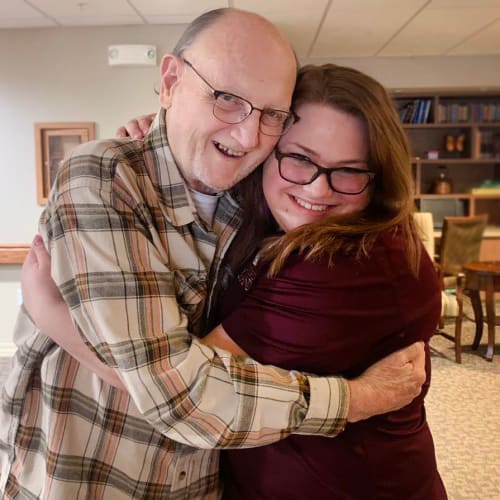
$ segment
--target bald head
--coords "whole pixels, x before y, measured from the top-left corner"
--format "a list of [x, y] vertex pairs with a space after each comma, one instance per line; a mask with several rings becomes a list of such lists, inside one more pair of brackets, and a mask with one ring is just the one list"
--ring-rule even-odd
[[[170, 147], [177, 163], [188, 183], [198, 191], [213, 192], [228, 189], [252, 171], [270, 154], [278, 139], [278, 135], [269, 135], [263, 132], [260, 122], [263, 116], [269, 116], [269, 110], [289, 111], [297, 70], [296, 58], [290, 44], [273, 24], [259, 15], [234, 9], [221, 9], [205, 14], [198, 18], [189, 26], [172, 54], [164, 56], [162, 63], [162, 86], [159, 101], [166, 110], [167, 135]], [[251, 105], [251, 110], [240, 121], [224, 120], [224, 112], [214, 113], [214, 106], [221, 94], [228, 104], [232, 97]]]
[[273, 41], [287, 52], [293, 55], [297, 70], [298, 64], [294, 53], [289, 43], [279, 30], [269, 21], [263, 17], [257, 14], [239, 9], [229, 8], [222, 8], [209, 11], [201, 15], [190, 23], [177, 43], [172, 53], [179, 57], [183, 57], [185, 52], [201, 34], [207, 31], [211, 32], [216, 24], [232, 24], [237, 27], [242, 39], [246, 37], [252, 38], [261, 34]]
[[297, 69], [295, 54], [289, 43], [273, 24], [257, 14], [233, 9], [224, 9], [222, 13], [194, 38], [191, 44], [184, 52], [184, 56], [198, 68], [207, 69], [214, 78], [211, 82], [216, 88], [225, 90], [229, 87], [232, 92], [247, 98], [261, 91], [267, 93], [266, 88], [276, 95], [265, 105], [288, 109], [290, 102], [288, 93], [295, 80]]

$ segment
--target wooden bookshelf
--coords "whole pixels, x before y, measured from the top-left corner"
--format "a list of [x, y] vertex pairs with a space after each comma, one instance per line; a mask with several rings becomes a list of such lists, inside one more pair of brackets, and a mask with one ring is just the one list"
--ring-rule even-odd
[[[488, 256], [500, 255], [500, 184], [497, 191], [495, 187], [500, 181], [500, 87], [487, 89], [427, 89], [395, 90], [391, 92], [395, 105], [411, 143], [413, 151], [413, 170], [415, 185], [415, 200], [418, 208], [433, 206], [438, 206], [439, 200], [450, 201], [449, 206], [453, 216], [453, 199], [464, 215], [474, 215], [488, 212], [489, 218]], [[445, 172], [452, 185], [451, 194], [433, 194], [434, 183], [440, 172]], [[490, 189], [476, 190], [486, 181], [490, 181]]]
[[[491, 89], [429, 89], [395, 90], [391, 92], [395, 105], [411, 143], [413, 151], [413, 168], [415, 183], [415, 199], [418, 207], [421, 200], [437, 198], [449, 198], [463, 201], [465, 215], [473, 215], [486, 212], [490, 218], [490, 224], [495, 227], [500, 227], [500, 189], [483, 190], [479, 193], [472, 190], [481, 186], [486, 180], [494, 184], [500, 182], [500, 87]], [[452, 183], [452, 193], [444, 195], [433, 194], [433, 185], [440, 171], [444, 171]]]

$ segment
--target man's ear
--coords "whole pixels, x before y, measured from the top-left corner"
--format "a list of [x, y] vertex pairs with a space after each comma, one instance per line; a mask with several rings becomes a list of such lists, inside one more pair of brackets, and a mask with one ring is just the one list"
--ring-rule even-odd
[[161, 84], [159, 98], [160, 103], [163, 108], [167, 109], [171, 106], [173, 93], [175, 88], [179, 82], [183, 70], [182, 66], [183, 66], [179, 58], [171, 54], [167, 54], [162, 58], [161, 65]]

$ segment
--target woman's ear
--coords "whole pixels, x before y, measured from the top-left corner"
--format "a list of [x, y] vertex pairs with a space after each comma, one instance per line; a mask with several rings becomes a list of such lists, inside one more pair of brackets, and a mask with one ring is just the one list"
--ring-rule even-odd
[[159, 95], [159, 100], [162, 107], [167, 109], [171, 106], [173, 93], [176, 87], [179, 82], [182, 71], [182, 64], [179, 58], [171, 54], [167, 54], [162, 58], [161, 65], [161, 85]]

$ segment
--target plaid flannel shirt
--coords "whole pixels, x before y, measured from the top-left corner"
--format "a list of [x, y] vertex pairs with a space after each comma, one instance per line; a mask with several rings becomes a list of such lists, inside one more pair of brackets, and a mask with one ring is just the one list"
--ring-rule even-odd
[[167, 144], [164, 112], [160, 112], [144, 142], [128, 140], [97, 141], [79, 146], [61, 168], [40, 225], [52, 258], [52, 274], [82, 335], [101, 360], [120, 371], [129, 393], [109, 386], [38, 331], [22, 309], [15, 330], [16, 353], [11, 373], [3, 389], [0, 416], [0, 491], [2, 498], [45, 499], [212, 499], [220, 496], [217, 448], [249, 447], [274, 442], [292, 432], [333, 436], [343, 429], [347, 408], [346, 382], [338, 378], [318, 378], [262, 365], [201, 344], [187, 332], [199, 325], [209, 280], [215, 281], [222, 257], [239, 225], [239, 207], [227, 192], [220, 200], [212, 228], [207, 229], [199, 217]]

